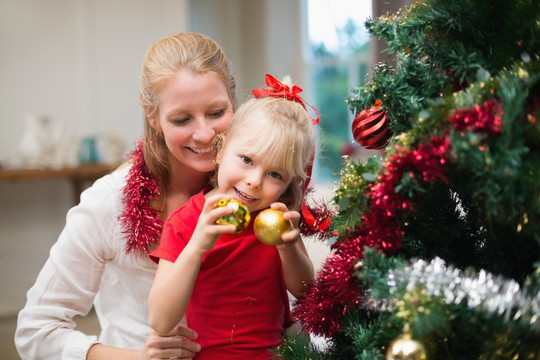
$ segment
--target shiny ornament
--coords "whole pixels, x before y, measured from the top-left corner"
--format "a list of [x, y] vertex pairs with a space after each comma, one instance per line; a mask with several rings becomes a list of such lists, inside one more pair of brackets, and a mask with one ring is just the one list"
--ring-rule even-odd
[[379, 109], [380, 108], [376, 106], [369, 109], [362, 110], [354, 119], [352, 125], [353, 138], [363, 147], [367, 149], [382, 149], [387, 145], [391, 136], [391, 132], [389, 129], [389, 121], [385, 112]]
[[248, 209], [243, 203], [238, 200], [234, 199], [222, 199], [217, 203], [216, 207], [221, 207], [228, 206], [233, 208], [233, 213], [223, 216], [217, 219], [215, 223], [222, 225], [232, 225], [237, 226], [233, 234], [241, 233], [248, 225], [250, 221], [251, 217]]
[[254, 230], [257, 237], [260, 241], [268, 245], [277, 245], [283, 242], [281, 238], [282, 234], [291, 230], [289, 221], [284, 219], [282, 211], [275, 209], [265, 209], [257, 215], [254, 221]]
[[417, 341], [412, 339], [409, 332], [405, 332], [403, 335], [392, 341], [388, 348], [386, 355], [386, 360], [426, 360], [427, 356], [425, 348], [421, 343]]

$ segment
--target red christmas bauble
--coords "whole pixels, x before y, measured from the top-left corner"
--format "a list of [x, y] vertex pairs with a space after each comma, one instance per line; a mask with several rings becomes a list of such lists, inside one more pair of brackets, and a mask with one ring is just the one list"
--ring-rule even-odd
[[353, 138], [363, 147], [367, 149], [382, 149], [387, 145], [392, 133], [389, 129], [389, 121], [385, 112], [376, 107], [372, 108], [363, 110], [354, 118], [352, 125]]

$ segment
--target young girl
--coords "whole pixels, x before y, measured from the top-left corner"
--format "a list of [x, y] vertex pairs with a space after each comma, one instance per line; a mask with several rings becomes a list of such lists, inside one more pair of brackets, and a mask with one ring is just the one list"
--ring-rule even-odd
[[[259, 97], [248, 100], [233, 116], [216, 157], [217, 171], [214, 188], [200, 192], [172, 214], [165, 224], [160, 247], [150, 255], [160, 259], [157, 273], [149, 297], [150, 324], [159, 334], [167, 334], [186, 313], [188, 325], [196, 331], [202, 349], [196, 359], [269, 359], [273, 354], [268, 350], [278, 347], [285, 327], [289, 324], [289, 305], [286, 289], [295, 297], [303, 295], [305, 284], [313, 280], [314, 270], [301, 238], [298, 227], [300, 207], [315, 147], [314, 130], [302, 100], [297, 94], [301, 89], [294, 86], [292, 93], [287, 86], [272, 78], [279, 85], [280, 91], [257, 89], [254, 94]], [[284, 211], [284, 218], [290, 222], [292, 230], [282, 235], [283, 243], [274, 247], [259, 241], [254, 234], [253, 221], [240, 234], [230, 235], [236, 228], [232, 225], [216, 225], [217, 218], [232, 212], [231, 207], [216, 207], [219, 199], [238, 199], [246, 205], [253, 220], [259, 211], [269, 207]]]

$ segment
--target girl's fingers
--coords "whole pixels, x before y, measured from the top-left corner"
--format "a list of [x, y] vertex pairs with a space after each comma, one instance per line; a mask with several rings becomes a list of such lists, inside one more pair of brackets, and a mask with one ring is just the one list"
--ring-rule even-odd
[[288, 211], [284, 213], [284, 218], [287, 220], [291, 221], [291, 222], [295, 227], [298, 225], [300, 218], [300, 213], [296, 211]]
[[206, 205], [211, 206], [209, 207], [214, 208], [220, 200], [224, 199], [227, 200], [231, 199], [231, 196], [229, 195], [219, 194], [215, 194], [211, 196], [209, 196], [206, 200]]
[[298, 228], [293, 228], [293, 229], [289, 231], [282, 234], [282, 237], [281, 237], [284, 242], [288, 242], [297, 240], [299, 238], [300, 234], [300, 232]]
[[280, 210], [284, 212], [287, 212], [288, 210], [287, 206], [285, 204], [278, 202], [274, 202], [276, 203], [272, 203], [270, 207], [273, 209]]

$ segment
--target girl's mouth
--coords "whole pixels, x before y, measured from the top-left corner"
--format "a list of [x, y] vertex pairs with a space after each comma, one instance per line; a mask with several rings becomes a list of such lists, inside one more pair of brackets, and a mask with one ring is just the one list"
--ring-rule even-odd
[[236, 188], [234, 188], [235, 193], [239, 198], [239, 199], [244, 201], [245, 202], [251, 202], [257, 199], [251, 197], [244, 193], [240, 191]]

